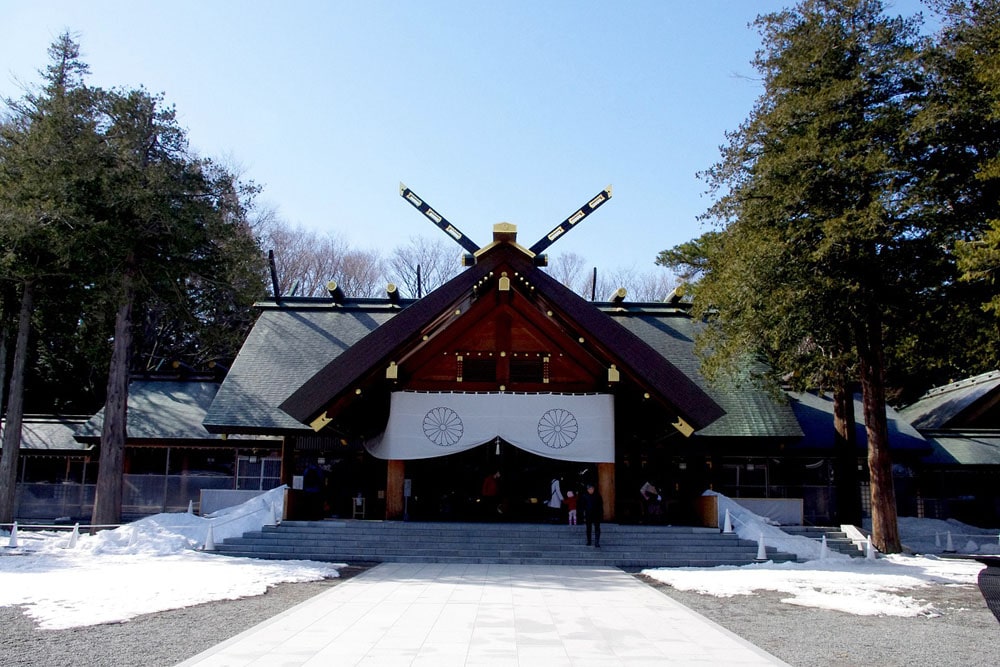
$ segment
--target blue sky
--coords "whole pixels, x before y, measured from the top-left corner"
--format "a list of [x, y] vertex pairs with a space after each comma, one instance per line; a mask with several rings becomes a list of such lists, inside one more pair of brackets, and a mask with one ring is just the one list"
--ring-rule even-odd
[[[414, 236], [446, 237], [397, 195], [403, 181], [481, 246], [489, 242], [494, 222], [515, 222], [522, 245], [529, 246], [610, 183], [614, 199], [549, 249], [550, 256], [573, 251], [601, 269], [651, 269], [657, 252], [700, 235], [706, 228], [696, 219], [711, 203], [695, 173], [712, 165], [726, 134], [746, 117], [760, 88], [750, 63], [760, 38], [748, 25], [756, 15], [789, 4], [770, 0], [652, 0], [615, 3], [550, 1], [288, 2], [174, 0], [160, 3], [108, 0], [31, 2], [0, 0], [0, 95], [16, 97], [47, 62], [46, 47], [65, 28], [77, 34], [94, 86], [144, 86], [175, 104], [194, 148], [204, 155], [238, 163], [264, 190], [261, 198], [291, 224], [343, 235], [356, 246], [387, 251]], [[917, 6], [916, 0], [899, 0], [897, 10], [907, 12]]]

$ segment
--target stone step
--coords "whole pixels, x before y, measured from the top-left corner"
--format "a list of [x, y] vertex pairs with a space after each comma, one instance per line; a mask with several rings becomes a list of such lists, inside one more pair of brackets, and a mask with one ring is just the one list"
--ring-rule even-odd
[[[387, 559], [373, 559], [369, 554], [341, 554], [336, 557], [325, 556], [308, 558], [311, 560], [330, 562], [343, 562], [355, 565], [372, 564], [382, 562], [452, 563], [493, 564], [551, 565], [565, 565], [591, 567], [617, 567], [630, 570], [658, 567], [715, 567], [723, 565], [740, 566], [754, 561], [743, 558], [726, 559], [715, 556], [703, 559], [667, 558], [660, 559], [645, 557], [632, 560], [617, 558], [543, 558], [487, 557], [406, 555]], [[219, 551], [224, 555], [236, 557], [250, 557], [258, 559], [286, 560], [290, 558], [288, 554], [277, 552], [255, 552], [251, 554]], [[794, 560], [790, 555], [786, 554], [784, 560]], [[778, 561], [783, 560], [779, 555], [772, 559]]]
[[816, 541], [822, 541], [823, 536], [826, 536], [828, 549], [854, 557], [863, 557], [864, 553], [860, 547], [847, 537], [847, 533], [843, 531], [838, 527], [808, 526], [782, 526], [782, 530], [789, 534], [807, 537]]
[[[216, 543], [219, 554], [274, 559], [301, 559], [355, 563], [380, 562], [453, 562], [527, 564], [578, 564], [635, 568], [649, 567], [739, 565], [756, 561], [757, 542], [739, 539], [735, 534], [722, 534], [714, 528], [603, 525], [601, 550], [583, 545], [584, 529], [580, 526], [533, 524], [412, 523], [408, 522], [332, 521], [303, 522], [295, 521], [269, 527]], [[794, 560], [794, 556], [771, 549], [767, 551], [768, 559], [781, 561]]]

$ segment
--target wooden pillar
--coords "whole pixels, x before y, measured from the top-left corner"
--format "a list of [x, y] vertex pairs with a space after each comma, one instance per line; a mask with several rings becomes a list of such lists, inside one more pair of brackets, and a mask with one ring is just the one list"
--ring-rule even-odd
[[280, 483], [287, 485], [290, 489], [292, 486], [292, 480], [295, 472], [294, 463], [295, 437], [283, 437], [281, 447], [281, 456]]
[[604, 521], [615, 521], [615, 463], [597, 463], [598, 477], [598, 490], [603, 499], [604, 511]]
[[386, 520], [402, 520], [404, 513], [404, 495], [405, 461], [401, 460], [388, 460], [387, 465], [386, 504]]

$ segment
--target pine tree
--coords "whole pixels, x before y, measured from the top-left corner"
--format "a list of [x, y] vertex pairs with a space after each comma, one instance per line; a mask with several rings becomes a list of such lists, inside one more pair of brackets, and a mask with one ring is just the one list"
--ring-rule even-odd
[[77, 269], [70, 258], [75, 254], [72, 249], [92, 223], [86, 204], [99, 188], [100, 141], [93, 104], [93, 91], [83, 83], [88, 67], [79, 60], [79, 47], [66, 32], [49, 47], [50, 64], [42, 73], [44, 84], [40, 91], [28, 93], [22, 101], [4, 100], [11, 113], [0, 129], [0, 280], [4, 282], [4, 306], [17, 314], [6, 409], [6, 422], [0, 466], [0, 521], [12, 521], [24, 404], [24, 377], [28, 366], [29, 344], [35, 307], [46, 292], [61, 288], [58, 284]]
[[[855, 371], [860, 381], [868, 443], [874, 545], [883, 552], [900, 551], [885, 409], [886, 402], [884, 329], [886, 314], [902, 308], [921, 278], [912, 268], [935, 250], [939, 235], [931, 218], [909, 215], [914, 178], [908, 139], [922, 90], [915, 22], [886, 16], [879, 0], [804, 0], [792, 9], [762, 16], [755, 22], [764, 42], [754, 61], [765, 86], [748, 119], [727, 137], [720, 162], [704, 174], [717, 199], [707, 216], [720, 224], [720, 231], [702, 240], [704, 274], [695, 287], [694, 299], [711, 323], [699, 344], [711, 361], [708, 367], [752, 377], [759, 372], [753, 361], [768, 361], [773, 369], [833, 388], [839, 404], [847, 399], [844, 377]], [[667, 253], [659, 259], [668, 265], [684, 255]]]

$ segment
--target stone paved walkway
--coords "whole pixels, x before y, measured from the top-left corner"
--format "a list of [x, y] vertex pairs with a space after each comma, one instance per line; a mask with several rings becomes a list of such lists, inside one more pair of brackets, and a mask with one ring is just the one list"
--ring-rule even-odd
[[390, 665], [445, 667], [452, 665], [526, 666], [599, 665], [781, 665], [785, 663], [618, 569], [494, 565], [392, 564], [381, 564], [185, 662], [183, 666]]

